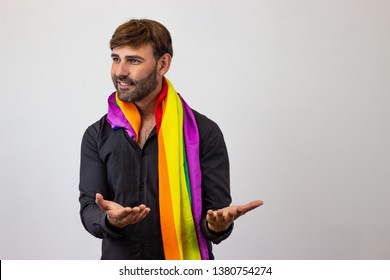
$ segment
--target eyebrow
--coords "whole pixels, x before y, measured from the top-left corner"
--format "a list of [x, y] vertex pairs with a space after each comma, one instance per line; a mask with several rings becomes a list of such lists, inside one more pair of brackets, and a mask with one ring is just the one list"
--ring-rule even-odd
[[[124, 59], [138, 59], [143, 61], [145, 60], [142, 56], [134, 55], [129, 55], [124, 57], [126, 58]], [[121, 57], [118, 54], [112, 53], [111, 56], [112, 58]]]

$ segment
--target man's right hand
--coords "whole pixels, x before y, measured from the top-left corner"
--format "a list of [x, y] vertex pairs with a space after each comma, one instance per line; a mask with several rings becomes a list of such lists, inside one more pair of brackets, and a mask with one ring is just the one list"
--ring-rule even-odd
[[134, 224], [139, 222], [145, 218], [150, 211], [150, 209], [143, 204], [137, 207], [124, 207], [121, 205], [112, 201], [106, 200], [103, 197], [100, 193], [97, 193], [95, 203], [106, 213], [109, 224], [115, 227], [119, 228], [123, 228], [130, 224]]

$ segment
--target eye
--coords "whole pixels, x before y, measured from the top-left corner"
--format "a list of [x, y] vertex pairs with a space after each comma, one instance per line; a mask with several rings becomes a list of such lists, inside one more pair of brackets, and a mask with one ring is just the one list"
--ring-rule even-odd
[[132, 64], [135, 65], [137, 65], [141, 63], [142, 62], [138, 59], [134, 58], [129, 58], [127, 61]]
[[120, 61], [119, 57], [114, 57], [116, 56], [112, 57], [112, 61], [115, 63], [119, 63]]

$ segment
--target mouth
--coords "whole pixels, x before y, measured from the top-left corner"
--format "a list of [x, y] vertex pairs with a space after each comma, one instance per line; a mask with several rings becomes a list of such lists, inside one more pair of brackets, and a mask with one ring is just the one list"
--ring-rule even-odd
[[128, 82], [124, 81], [117, 80], [117, 86], [121, 89], [127, 89], [135, 85], [134, 84], [133, 82], [126, 81]]

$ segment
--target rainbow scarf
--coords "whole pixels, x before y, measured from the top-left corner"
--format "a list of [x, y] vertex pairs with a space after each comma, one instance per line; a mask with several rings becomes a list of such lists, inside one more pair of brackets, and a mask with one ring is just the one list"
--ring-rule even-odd
[[[163, 89], [156, 104], [155, 113], [158, 142], [158, 160], [160, 220], [165, 258], [174, 260], [187, 259], [209, 259], [208, 247], [200, 228], [200, 223], [202, 212], [201, 181], [201, 172], [199, 158], [199, 134], [194, 114], [191, 109], [174, 89], [169, 80], [165, 79]], [[121, 102], [115, 91], [108, 99], [109, 105], [107, 119], [113, 129], [124, 128], [128, 134], [133, 140], [137, 141], [139, 130], [141, 126], [141, 119], [137, 108], [134, 103]]]

